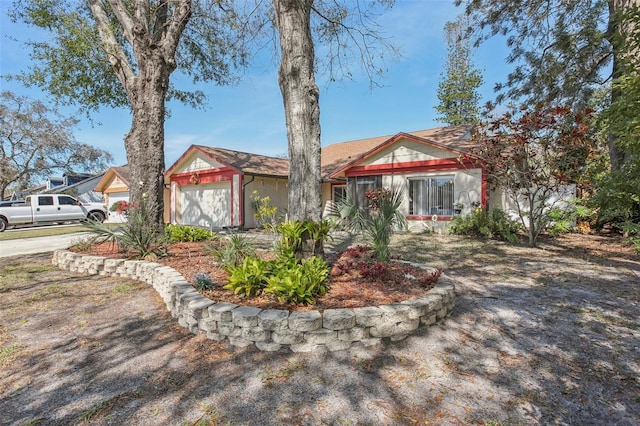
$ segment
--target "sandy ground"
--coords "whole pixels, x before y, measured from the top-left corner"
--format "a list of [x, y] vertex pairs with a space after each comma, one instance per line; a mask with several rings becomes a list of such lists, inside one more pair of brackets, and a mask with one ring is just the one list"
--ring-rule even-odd
[[395, 251], [440, 268], [457, 281], [458, 304], [446, 320], [401, 342], [390, 342], [373, 348], [316, 354], [262, 353], [252, 349], [238, 349], [187, 333], [172, 319], [153, 290], [136, 281], [76, 275], [50, 266], [50, 254], [0, 258], [0, 424], [18, 425], [194, 425], [367, 425], [429, 424], [434, 425], [498, 424], [640, 425], [640, 259], [608, 238], [577, 236], [546, 242], [537, 249], [438, 236], [412, 236], [395, 239]]

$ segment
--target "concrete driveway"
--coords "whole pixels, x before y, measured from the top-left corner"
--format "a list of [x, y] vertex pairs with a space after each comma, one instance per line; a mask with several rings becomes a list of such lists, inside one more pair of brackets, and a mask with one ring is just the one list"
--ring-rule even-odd
[[0, 257], [6, 257], [27, 254], [31, 254], [49, 252], [59, 249], [67, 248], [91, 234], [88, 231], [68, 234], [43, 237], [36, 237], [32, 238], [11, 240], [5, 241], [0, 241]]

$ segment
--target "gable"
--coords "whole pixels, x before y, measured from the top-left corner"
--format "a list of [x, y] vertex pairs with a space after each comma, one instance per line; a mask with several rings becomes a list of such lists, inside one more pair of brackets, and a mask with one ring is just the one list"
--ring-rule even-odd
[[199, 151], [194, 151], [193, 154], [186, 157], [172, 170], [172, 174], [191, 173], [204, 170], [210, 171], [227, 167], [227, 166], [206, 155]]
[[352, 164], [355, 166], [378, 165], [388, 164], [409, 163], [450, 158], [454, 158], [459, 155], [451, 151], [425, 143], [405, 138], [401, 138], [389, 145], [356, 163]]

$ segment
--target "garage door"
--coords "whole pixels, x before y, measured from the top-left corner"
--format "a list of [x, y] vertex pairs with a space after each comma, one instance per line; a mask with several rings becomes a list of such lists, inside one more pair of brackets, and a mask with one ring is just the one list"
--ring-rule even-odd
[[217, 182], [208, 184], [194, 185], [187, 185], [179, 188], [179, 196], [176, 211], [177, 222], [181, 224], [201, 226], [207, 228], [218, 228], [231, 226], [231, 182]]
[[122, 201], [130, 202], [129, 201], [129, 192], [114, 192], [108, 194], [108, 201], [109, 205], [106, 207], [110, 208], [116, 203]]
[[[129, 192], [114, 192], [108, 194], [108, 206], [109, 210], [114, 204], [118, 202], [123, 201], [129, 202]], [[113, 223], [121, 223], [127, 221], [125, 216], [114, 211], [110, 211], [107, 221]]]

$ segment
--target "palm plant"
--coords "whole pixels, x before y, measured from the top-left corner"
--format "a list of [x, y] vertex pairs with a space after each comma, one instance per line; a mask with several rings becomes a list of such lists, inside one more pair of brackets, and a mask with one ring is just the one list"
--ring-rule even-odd
[[398, 230], [404, 230], [408, 227], [406, 218], [400, 210], [404, 196], [404, 191], [398, 187], [391, 189], [384, 188], [367, 191], [368, 209], [358, 208], [351, 197], [347, 197], [344, 201], [334, 204], [329, 212], [330, 216], [337, 217], [348, 230], [362, 234], [370, 245], [378, 260], [384, 262], [389, 261], [389, 247], [392, 234]]

